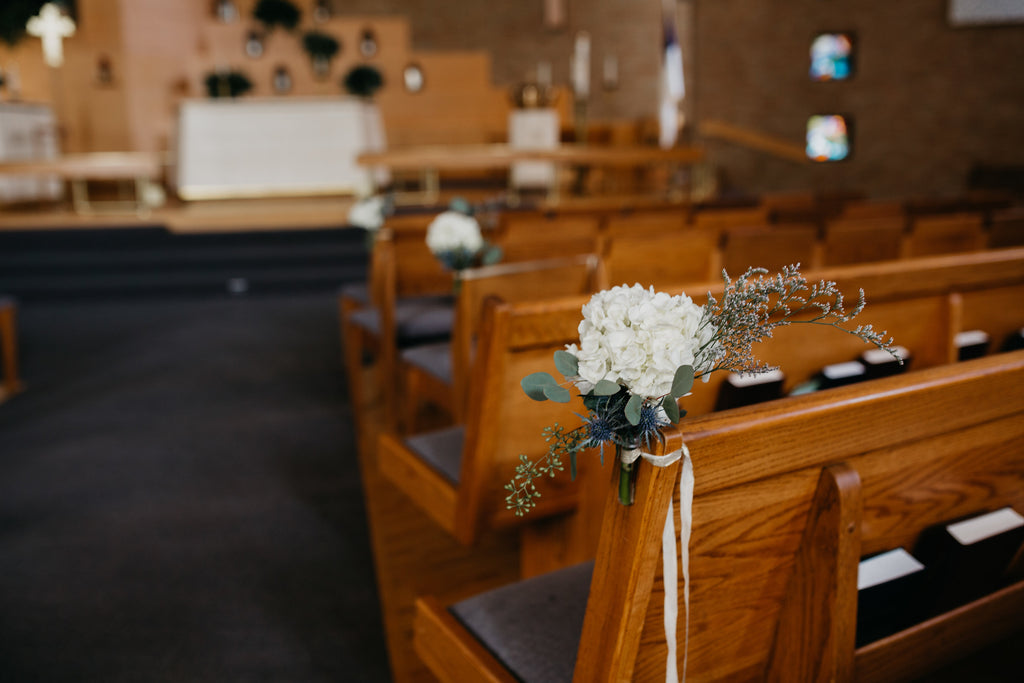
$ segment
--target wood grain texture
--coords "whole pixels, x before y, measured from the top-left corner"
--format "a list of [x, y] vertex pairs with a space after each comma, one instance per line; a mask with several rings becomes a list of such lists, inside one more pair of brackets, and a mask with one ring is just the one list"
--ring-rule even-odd
[[[870, 553], [912, 543], [924, 527], [970, 512], [1007, 505], [1024, 506], [1024, 394], [1011, 388], [1024, 378], [1024, 353], [1016, 352], [839, 390], [829, 398], [838, 419], [833, 422], [814, 395], [772, 405], [780, 412], [762, 409], [766, 420], [782, 419], [778, 430], [762, 431], [758, 411], [729, 411], [684, 423], [683, 435], [694, 460], [697, 487], [694, 504], [694, 530], [691, 542], [691, 621], [689, 661], [692, 680], [762, 679], [765, 675], [793, 576], [799, 576], [804, 529], [815, 516], [813, 502], [821, 469], [842, 461], [862, 477], [862, 552]], [[664, 652], [660, 607], [664, 586], [655, 580], [635, 670], [635, 680], [663, 680]], [[712, 445], [728, 443], [735, 460]], [[885, 659], [899, 657], [898, 647], [884, 654]], [[780, 675], [780, 680], [809, 680], [800, 676]], [[697, 424], [708, 425], [708, 430], [690, 431]]]
[[[662, 533], [669, 501], [679, 475], [679, 464], [666, 467], [639, 467], [634, 505], [626, 506], [615, 503], [606, 506], [597, 556], [573, 680], [577, 683], [633, 680], [633, 667], [640, 646], [641, 630], [660, 560]], [[677, 432], [669, 435], [665, 450], [670, 451], [682, 446]], [[609, 491], [616, 491], [618, 486], [618, 468], [612, 465]]]
[[465, 419], [472, 365], [479, 333], [484, 302], [489, 296], [508, 302], [522, 302], [540, 300], [561, 296], [586, 295], [596, 290], [599, 259], [595, 254], [581, 254], [577, 256], [550, 258], [541, 260], [510, 262], [470, 269], [463, 272], [456, 304], [454, 328], [451, 342], [454, 402], [457, 419]]
[[517, 679], [508, 672], [475, 637], [471, 634], [434, 598], [417, 599], [414, 642], [416, 651], [442, 683], [465, 683], [472, 680], [481, 683], [516, 683]]
[[766, 677], [767, 681], [850, 681], [852, 676], [857, 608], [857, 564], [861, 555], [859, 525], [862, 506], [860, 477], [853, 468], [840, 464], [824, 468], [820, 476], [786, 595], [780, 612]]

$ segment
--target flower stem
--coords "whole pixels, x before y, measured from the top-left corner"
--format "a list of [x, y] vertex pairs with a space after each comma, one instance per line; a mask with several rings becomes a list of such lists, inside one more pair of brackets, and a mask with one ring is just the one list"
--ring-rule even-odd
[[618, 490], [619, 500], [622, 505], [632, 505], [634, 501], [634, 492], [635, 476], [637, 461], [633, 463], [627, 464], [620, 459], [621, 451], [621, 447], [616, 446], [616, 454], [620, 470], [619, 475]]

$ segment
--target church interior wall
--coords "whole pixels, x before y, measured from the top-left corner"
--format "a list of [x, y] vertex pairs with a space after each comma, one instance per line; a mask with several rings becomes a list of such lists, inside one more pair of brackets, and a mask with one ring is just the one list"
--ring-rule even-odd
[[[345, 69], [361, 61], [357, 48], [360, 27], [371, 23], [379, 33], [380, 53], [370, 61], [382, 68], [388, 85], [378, 96], [392, 145], [483, 142], [501, 140], [514, 87], [536, 78], [538, 64], [549, 63], [564, 120], [570, 120], [569, 60], [576, 31], [587, 30], [592, 40], [590, 121], [630, 125], [655, 118], [661, 43], [658, 2], [629, 0], [534, 0], [530, 2], [473, 3], [462, 0], [359, 0], [333, 1], [329, 30], [341, 38], [342, 50], [326, 80], [314, 79], [296, 36], [270, 34], [263, 59], [247, 59], [241, 45], [255, 0], [236, 0], [243, 20], [232, 25], [218, 25], [207, 0], [77, 0], [79, 32], [65, 42], [66, 66], [58, 76], [41, 65], [37, 39], [28, 39], [13, 50], [0, 45], [0, 65], [19, 64], [22, 100], [52, 102], [63, 120], [62, 148], [68, 152], [172, 148], [176, 105], [182, 98], [206, 96], [202, 81], [210, 70], [224, 66], [245, 69], [254, 84], [250, 97], [271, 97], [271, 73], [278, 63], [288, 64], [295, 86], [290, 96], [343, 94], [338, 84]], [[1015, 67], [1024, 62], [1024, 24], [953, 28], [946, 17], [946, 0], [831, 2], [816, 0], [681, 0], [677, 5], [687, 78], [685, 141], [705, 144], [725, 186], [751, 193], [807, 189], [854, 189], [880, 198], [961, 193], [972, 164], [1024, 165], [1024, 83]], [[849, 160], [824, 164], [800, 164], [699, 135], [700, 121], [718, 120], [803, 147], [807, 117], [821, 113], [845, 113], [853, 123], [853, 147]], [[855, 35], [855, 72], [849, 81], [816, 83], [808, 78], [809, 44], [818, 31], [847, 30]], [[429, 87], [414, 99], [399, 88], [402, 67], [411, 60], [424, 64]], [[605, 57], [615, 57], [620, 76], [615, 88], [603, 88], [600, 76]], [[100, 84], [96, 71], [102, 59], [111, 66], [112, 80]], [[307, 17], [314, 0], [296, 0]], [[554, 7], [561, 18], [553, 27], [547, 15]]]

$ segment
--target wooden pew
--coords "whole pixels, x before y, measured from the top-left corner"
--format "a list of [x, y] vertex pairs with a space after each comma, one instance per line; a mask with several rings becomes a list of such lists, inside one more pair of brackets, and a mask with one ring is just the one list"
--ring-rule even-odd
[[[577, 424], [576, 407], [534, 402], [523, 396], [518, 380], [532, 372], [552, 369], [551, 353], [577, 338], [583, 296], [541, 303], [505, 304], [494, 312], [513, 333], [489, 337], [509, 347], [489, 355], [490, 361], [478, 364], [490, 385], [470, 401], [471, 411], [492, 411], [494, 428], [467, 439], [475, 444], [459, 453], [463, 469], [457, 485], [408, 451], [400, 438], [388, 434], [363, 448], [364, 475], [377, 478], [366, 490], [369, 505], [384, 520], [372, 526], [381, 595], [390, 624], [388, 630], [392, 657], [407, 665], [414, 584], [421, 594], [454, 595], [477, 581], [494, 581], [497, 575], [526, 577], [594, 557], [603, 501], [599, 485], [595, 501], [591, 461], [582, 466], [577, 484], [552, 479], [541, 500], [548, 508], [531, 514], [525, 526], [505, 513], [503, 488], [520, 452], [534, 459], [544, 448], [542, 429], [554, 423]], [[916, 262], [850, 267], [832, 270], [844, 292], [862, 285], [868, 293], [867, 322], [886, 309], [885, 322], [893, 324], [899, 342], [905, 334], [915, 354], [913, 369], [945, 363], [952, 359], [953, 316], [949, 307], [949, 293], [1000, 287], [1024, 280], [1024, 249], [956, 257], [937, 257]], [[808, 377], [824, 364], [849, 359], [865, 349], [860, 340], [830, 330], [809, 350], [794, 341], [771, 342], [778, 355], [764, 357], [781, 362], [794, 383]], [[683, 404], [693, 417], [713, 411], [722, 373], [716, 373], [710, 384], [699, 384]], [[671, 292], [685, 291], [700, 302], [702, 290], [722, 291], [720, 282], [664, 289]], [[924, 298], [911, 315], [902, 314], [898, 298]], [[476, 546], [464, 546], [460, 540], [476, 538]], [[458, 524], [462, 524], [461, 537], [452, 535]], [[460, 509], [474, 516], [460, 520]], [[504, 533], [505, 545], [494, 539]], [[415, 519], [416, 532], [407, 530]]]
[[826, 221], [822, 238], [821, 263], [822, 267], [895, 260], [900, 258], [905, 225], [905, 219], [901, 216], [870, 218], [837, 218]]
[[930, 255], [964, 253], [985, 249], [986, 237], [983, 230], [983, 216], [979, 213], [952, 213], [950, 214], [924, 215], [912, 217], [910, 227], [903, 247], [902, 256], [908, 258]]
[[691, 222], [695, 227], [719, 230], [735, 227], [749, 227], [767, 225], [770, 219], [769, 214], [769, 208], [765, 206], [756, 206], [752, 207], [703, 208], [692, 213]]
[[[936, 368], [918, 373], [684, 421], [669, 448], [686, 443], [694, 463], [693, 535], [689, 543], [689, 628], [681, 598], [676, 644], [680, 671], [685, 650], [688, 680], [849, 681], [906, 681], [922, 676], [1024, 626], [1024, 582], [1020, 579], [962, 607], [942, 613], [884, 639], [855, 647], [858, 560], [863, 556], [898, 547], [912, 547], [924, 529], [971, 513], [1011, 506], [1024, 511], [1024, 392], [1023, 351]], [[618, 505], [616, 475], [606, 489], [606, 508], [594, 570], [575, 568], [514, 584], [451, 606], [426, 596], [417, 602], [415, 648], [442, 682], [568, 680], [591, 683], [598, 681], [665, 681], [666, 659], [662, 533], [670, 500], [679, 508], [679, 464], [659, 469], [644, 465], [639, 473], [635, 505]], [[682, 578], [679, 555], [669, 558]], [[578, 587], [591, 575], [589, 594]], [[545, 652], [542, 643], [557, 643]]]
[[501, 220], [496, 240], [503, 253], [503, 261], [524, 261], [579, 254], [597, 253], [597, 242], [601, 227], [601, 219], [595, 215], [579, 214], [545, 213], [533, 211], [507, 213]]
[[815, 268], [820, 262], [818, 228], [814, 225], [787, 224], [781, 225], [736, 227], [723, 230], [722, 265], [731, 274], [739, 275], [752, 266], [764, 267], [774, 271], [799, 262], [806, 268]]
[[[512, 521], [499, 503], [501, 487], [508, 480], [521, 452], [535, 458], [543, 446], [541, 431], [559, 418], [550, 403], [536, 404], [523, 395], [518, 380], [534, 371], [551, 369], [553, 351], [577, 340], [580, 310], [588, 295], [541, 302], [497, 306], [493, 314], [498, 328], [491, 327], [471, 376], [465, 440], [461, 453], [451, 454], [447, 478], [399, 437], [385, 434], [380, 442], [378, 460], [385, 474], [457, 538], [470, 543], [484, 528], [508, 526]], [[1024, 309], [1012, 299], [1024, 284], [1024, 250], [1001, 250], [974, 254], [855, 266], [806, 273], [811, 284], [822, 278], [837, 281], [840, 290], [853, 297], [862, 286], [870, 302], [863, 320], [888, 333], [912, 353], [911, 370], [920, 370], [953, 362], [957, 358], [953, 340], [957, 332], [974, 327], [991, 327], [995, 336], [1020, 327]], [[855, 359], [867, 348], [860, 339], [823, 326], [791, 326], [778, 329], [772, 338], [756, 346], [757, 358], [782, 368], [786, 376], [782, 391], [787, 393], [827, 365]], [[713, 413], [726, 373], [716, 373], [680, 403], [693, 416]], [[700, 302], [702, 290], [720, 296], [722, 283], [666, 288], [669, 293], [685, 292]], [[573, 508], [572, 496], [559, 493], [542, 502], [554, 513]], [[494, 330], [506, 325], [517, 332], [508, 336]], [[989, 325], [985, 319], [995, 316], [1000, 318]]]
[[693, 228], [655, 235], [629, 236], [604, 236], [601, 241], [602, 272], [601, 283], [602, 289], [616, 285], [640, 283], [646, 286], [657, 283], [700, 282], [712, 280], [721, 273], [721, 251], [717, 232], [709, 229]]
[[[546, 450], [541, 431], [555, 420], [578, 420], [570, 407], [537, 403], [525, 395], [519, 383], [524, 376], [549, 365], [553, 351], [578, 338], [580, 296], [566, 299], [512, 304], [489, 299], [483, 310], [476, 358], [471, 369], [466, 424], [403, 438], [392, 431], [382, 431], [376, 446], [375, 461], [382, 474], [420, 506], [442, 528], [466, 545], [474, 542], [488, 529], [502, 529], [518, 525], [522, 520], [505, 509], [503, 487], [512, 477], [521, 453], [536, 459]], [[569, 484], [557, 485], [539, 504], [533, 519], [567, 511], [575, 506], [575, 488]]]
[[[422, 403], [429, 401], [445, 409], [457, 424], [465, 421], [472, 365], [480, 326], [484, 301], [491, 296], [507, 302], [518, 302], [588, 294], [597, 290], [599, 259], [595, 253], [539, 260], [503, 263], [464, 270], [461, 275], [456, 302], [452, 337], [449, 341], [413, 347], [400, 352], [403, 395], [408, 413], [414, 417]], [[416, 423], [413, 419], [406, 432], [416, 432]]]
[[602, 236], [611, 238], [626, 237], [647, 237], [678, 233], [688, 226], [689, 215], [686, 207], [679, 207], [667, 210], [638, 210], [625, 213], [611, 213], [605, 217], [601, 231]]
[[988, 248], [1003, 248], [1024, 246], [1024, 206], [1018, 206], [992, 212], [990, 223], [987, 228]]
[[[1000, 339], [1024, 323], [1012, 321], [1024, 319], [1024, 299], [1014, 299], [1014, 292], [1024, 285], [1024, 249], [1009, 249], [951, 256], [941, 256], [880, 263], [855, 265], [804, 272], [811, 283], [823, 278], [837, 282], [839, 289], [851, 297], [862, 287], [868, 301], [862, 320], [880, 330], [885, 330], [913, 354], [909, 367], [913, 371], [953, 362], [957, 358], [953, 340], [957, 332], [979, 328]], [[780, 367], [786, 375], [782, 392], [787, 393], [809, 379], [826, 365], [856, 359], [865, 348], [860, 339], [818, 326], [797, 326], [777, 329], [774, 337], [756, 346], [756, 356], [769, 364]], [[726, 378], [723, 373], [717, 373], [680, 403], [692, 416], [714, 411], [718, 393]], [[974, 306], [964, 305], [964, 301], [976, 302]], [[690, 292], [696, 299], [696, 289]]]
[[23, 388], [19, 376], [18, 351], [16, 317], [16, 304], [13, 298], [0, 295], [0, 371], [0, 401], [10, 397], [19, 392]]
[[[388, 407], [396, 404], [400, 379], [397, 370], [399, 346], [435, 342], [450, 336], [454, 313], [452, 273], [444, 268], [425, 244], [426, 222], [420, 230], [406, 229], [395, 231], [383, 228], [378, 232], [371, 256], [368, 303], [343, 293], [339, 298], [339, 314], [346, 372], [357, 428], [361, 429], [362, 408], [373, 401], [382, 400]], [[372, 384], [367, 381], [364, 356], [372, 354], [376, 358], [375, 379]], [[390, 420], [397, 426], [400, 414], [394, 408], [388, 412]], [[379, 396], [370, 395], [371, 387], [377, 387]]]

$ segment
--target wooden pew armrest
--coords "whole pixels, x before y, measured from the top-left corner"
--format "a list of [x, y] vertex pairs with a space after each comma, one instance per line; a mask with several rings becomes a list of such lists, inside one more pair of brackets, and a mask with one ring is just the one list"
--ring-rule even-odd
[[379, 436], [376, 461], [381, 474], [412, 500], [444, 529], [451, 534], [455, 534], [456, 487], [404, 445], [400, 437], [391, 433], [386, 433]]
[[418, 598], [415, 605], [414, 634], [414, 646], [417, 653], [438, 677], [445, 683], [461, 683], [465, 681], [478, 681], [482, 683], [516, 683], [516, 679], [507, 670], [439, 601], [432, 597]]

